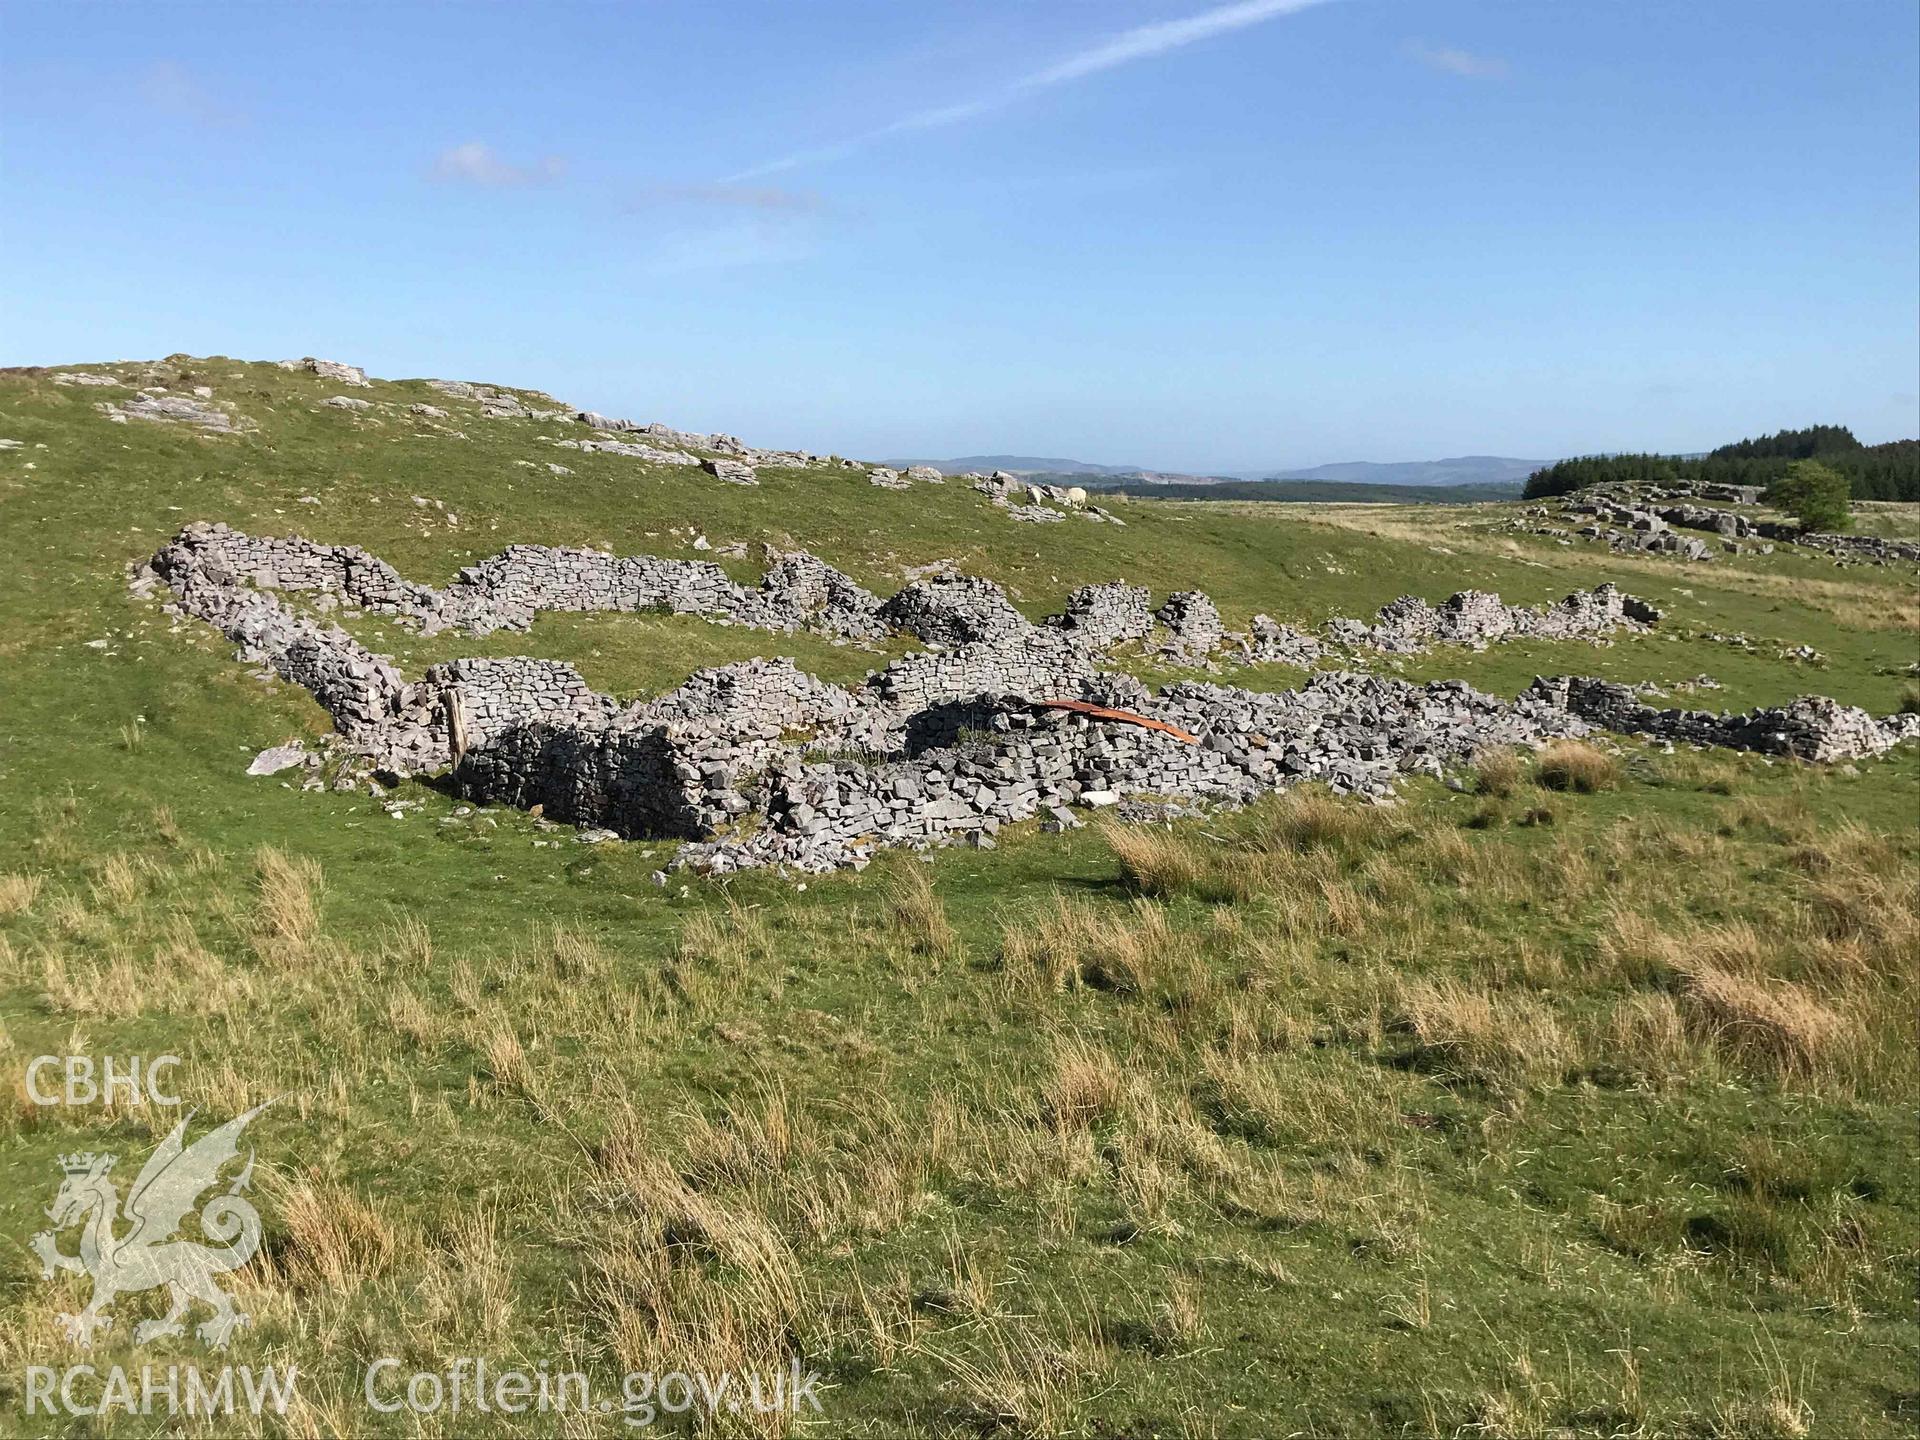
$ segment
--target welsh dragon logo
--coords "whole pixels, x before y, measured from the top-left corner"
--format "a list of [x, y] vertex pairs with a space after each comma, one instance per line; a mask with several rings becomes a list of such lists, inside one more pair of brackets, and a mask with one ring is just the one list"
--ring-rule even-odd
[[[143, 1321], [133, 1329], [136, 1343], [183, 1334], [182, 1318], [198, 1300], [214, 1312], [195, 1328], [199, 1337], [215, 1349], [225, 1349], [234, 1330], [249, 1323], [215, 1279], [245, 1264], [259, 1250], [262, 1223], [254, 1206], [244, 1197], [254, 1169], [252, 1152], [225, 1192], [211, 1197], [199, 1211], [199, 1229], [214, 1245], [174, 1238], [201, 1195], [216, 1184], [221, 1168], [237, 1157], [240, 1133], [270, 1100], [187, 1144], [184, 1138], [192, 1113], [180, 1121], [144, 1165], [125, 1200], [124, 1215], [133, 1228], [116, 1235], [121, 1196], [110, 1175], [117, 1156], [87, 1152], [61, 1156], [58, 1161], [66, 1176], [48, 1213], [53, 1227], [34, 1236], [31, 1243], [49, 1279], [58, 1268], [91, 1276], [95, 1290], [84, 1310], [59, 1317], [68, 1337], [85, 1349], [96, 1331], [110, 1330], [114, 1320], [104, 1312], [119, 1297], [168, 1286], [172, 1303], [165, 1317]], [[77, 1225], [82, 1227], [77, 1256], [58, 1250], [55, 1232]]]

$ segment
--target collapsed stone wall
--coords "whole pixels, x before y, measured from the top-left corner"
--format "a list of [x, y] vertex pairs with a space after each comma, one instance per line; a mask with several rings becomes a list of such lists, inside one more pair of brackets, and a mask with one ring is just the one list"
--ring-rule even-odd
[[1162, 652], [1165, 657], [1183, 663], [1203, 662], [1224, 641], [1225, 631], [1217, 606], [1203, 591], [1174, 592], [1154, 615], [1169, 631], [1169, 639]]
[[1509, 705], [1455, 681], [1419, 686], [1396, 680], [1338, 672], [1318, 675], [1299, 691], [1269, 694], [1205, 685], [1171, 686], [1156, 699], [1140, 691], [1133, 699], [1144, 714], [1192, 730], [1198, 745], [1160, 731], [1004, 700], [990, 707], [989, 738], [875, 764], [782, 759], [766, 777], [764, 822], [752, 832], [688, 847], [685, 862], [718, 872], [771, 864], [811, 870], [862, 864], [880, 845], [928, 845], [963, 837], [986, 841], [1003, 826], [1049, 811], [1059, 824], [1076, 823], [1069, 806], [1107, 806], [1128, 795], [1149, 794], [1241, 804], [1289, 784], [1315, 779], [1342, 793], [1384, 797], [1400, 773], [1439, 770], [1489, 745], [1536, 743], [1543, 738], [1587, 733], [1583, 720], [1531, 696]]
[[1537, 608], [1505, 605], [1497, 594], [1472, 590], [1457, 592], [1436, 608], [1414, 596], [1404, 596], [1381, 608], [1373, 625], [1350, 620], [1334, 620], [1325, 627], [1329, 639], [1350, 646], [1363, 646], [1395, 654], [1415, 654], [1439, 643], [1477, 647], [1508, 638], [1591, 639], [1617, 631], [1641, 631], [1657, 622], [1661, 612], [1607, 582], [1590, 591], [1575, 591], [1554, 604]]
[[598, 550], [518, 544], [463, 570], [444, 591], [408, 581], [384, 561], [355, 546], [319, 544], [299, 536], [258, 537], [219, 524], [195, 523], [184, 528], [166, 548], [173, 572], [195, 565], [215, 565], [258, 589], [314, 593], [413, 624], [432, 634], [452, 626], [477, 635], [501, 629], [526, 630], [541, 611], [596, 612], [669, 611], [784, 633], [810, 627], [845, 638], [870, 639], [886, 633], [878, 599], [841, 572], [805, 552], [778, 556], [757, 588], [740, 587], [716, 563], [645, 556], [618, 557]]
[[1150, 592], [1144, 587], [1117, 582], [1079, 586], [1070, 593], [1064, 614], [1049, 618], [1049, 625], [1072, 634], [1092, 648], [1104, 651], [1124, 642], [1143, 640], [1152, 633], [1156, 618], [1152, 609]]
[[1920, 738], [1920, 715], [1896, 714], [1877, 721], [1870, 713], [1823, 696], [1802, 696], [1785, 706], [1730, 713], [1653, 707], [1644, 703], [1634, 688], [1590, 677], [1537, 678], [1528, 694], [1593, 724], [1612, 731], [1700, 745], [1790, 756], [1821, 763], [1876, 756], [1905, 741]]
[[[718, 869], [776, 862], [810, 870], [864, 862], [877, 845], [977, 838], [1045, 809], [1070, 824], [1068, 808], [1143, 794], [1242, 803], [1269, 789], [1313, 779], [1344, 793], [1383, 796], [1402, 771], [1438, 772], [1488, 745], [1523, 745], [1603, 727], [1823, 760], [1870, 755], [1920, 734], [1920, 716], [1881, 720], [1819, 696], [1743, 716], [1652, 709], [1629, 688], [1589, 679], [1542, 680], [1510, 704], [1450, 681], [1422, 685], [1344, 672], [1319, 673], [1298, 690], [1273, 694], [1215, 685], [1175, 684], [1156, 695], [1137, 680], [1099, 668], [1103, 649], [1142, 630], [1146, 592], [1130, 586], [1082, 587], [1052, 625], [1031, 627], [990, 582], [956, 579], [910, 585], [886, 607], [813, 556], [786, 557], [773, 590], [744, 591], [709, 564], [518, 546], [468, 571], [445, 593], [413, 585], [363, 551], [194, 526], [161, 550], [136, 586], [167, 585], [180, 610], [217, 626], [243, 654], [315, 694], [351, 745], [403, 774], [448, 769], [458, 792], [633, 836], [699, 839], [684, 859]], [[669, 693], [628, 707], [593, 691], [571, 665], [524, 657], [448, 661], [412, 684], [341, 629], [292, 612], [273, 592], [301, 589], [443, 620], [483, 596], [493, 619], [556, 608], [624, 608], [642, 596], [727, 620], [789, 602], [813, 615], [837, 607], [877, 625], [890, 614], [955, 644], [902, 658], [848, 690], [803, 674], [788, 661], [756, 660], [700, 672]], [[1378, 643], [1481, 642], [1510, 634], [1580, 634], [1652, 622], [1652, 610], [1605, 586], [1534, 611], [1502, 606], [1496, 597], [1465, 591], [1439, 607], [1396, 601], [1366, 633]], [[1218, 613], [1200, 592], [1183, 592], [1160, 611], [1178, 639], [1214, 633]], [[1193, 744], [1162, 731], [1032, 704], [1051, 699], [1089, 699], [1189, 731]], [[1275, 625], [1260, 640], [1286, 640]]]
[[942, 652], [921, 652], [901, 658], [870, 677], [864, 690], [875, 705], [904, 724], [905, 717], [938, 705], [983, 695], [1018, 695], [1036, 698], [1081, 698], [1098, 674], [1096, 654], [1071, 633], [1033, 627], [1015, 636], [980, 641]]
[[957, 576], [936, 576], [912, 582], [885, 603], [879, 614], [883, 623], [912, 634], [930, 645], [953, 646], [1002, 638], [1028, 630], [1029, 623], [995, 582], [977, 577]]

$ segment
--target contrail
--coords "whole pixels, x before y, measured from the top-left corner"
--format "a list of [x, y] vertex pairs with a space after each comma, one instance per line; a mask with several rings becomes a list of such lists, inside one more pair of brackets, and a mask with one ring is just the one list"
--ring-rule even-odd
[[1028, 95], [1310, 7], [1327, 0], [1238, 0], [1188, 17], [1136, 27], [1120, 33], [1045, 68], [1020, 77], [980, 98], [918, 112], [830, 145], [800, 151], [742, 171], [718, 183], [734, 184], [842, 156], [888, 136], [958, 123], [1002, 107]]

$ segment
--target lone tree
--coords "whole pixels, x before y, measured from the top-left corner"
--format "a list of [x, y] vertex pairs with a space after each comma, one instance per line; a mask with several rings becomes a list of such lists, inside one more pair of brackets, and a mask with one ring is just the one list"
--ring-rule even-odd
[[1804, 459], [1793, 462], [1767, 489], [1763, 497], [1766, 503], [1793, 515], [1805, 531], [1832, 531], [1845, 529], [1851, 522], [1850, 483], [1846, 476], [1816, 460]]

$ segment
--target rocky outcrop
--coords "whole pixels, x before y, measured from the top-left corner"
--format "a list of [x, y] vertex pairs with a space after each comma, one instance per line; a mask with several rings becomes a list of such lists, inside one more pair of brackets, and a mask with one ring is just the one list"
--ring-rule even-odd
[[724, 482], [743, 485], [755, 485], [759, 484], [755, 468], [743, 461], [724, 458], [709, 458], [699, 463], [707, 473]]
[[558, 446], [588, 453], [607, 453], [638, 459], [656, 464], [694, 466], [701, 464], [697, 457], [683, 450], [662, 448], [655, 445], [611, 440], [595, 440], [562, 439], [554, 442]]
[[367, 386], [371, 383], [362, 367], [311, 357], [305, 357], [299, 360], [285, 360], [276, 362], [278, 368], [291, 371], [302, 371], [349, 386]]
[[252, 428], [251, 422], [235, 416], [220, 405], [202, 397], [181, 395], [159, 390], [146, 390], [123, 402], [102, 402], [96, 408], [113, 423], [126, 423], [133, 420], [170, 424], [184, 424], [216, 433], [228, 433]]

